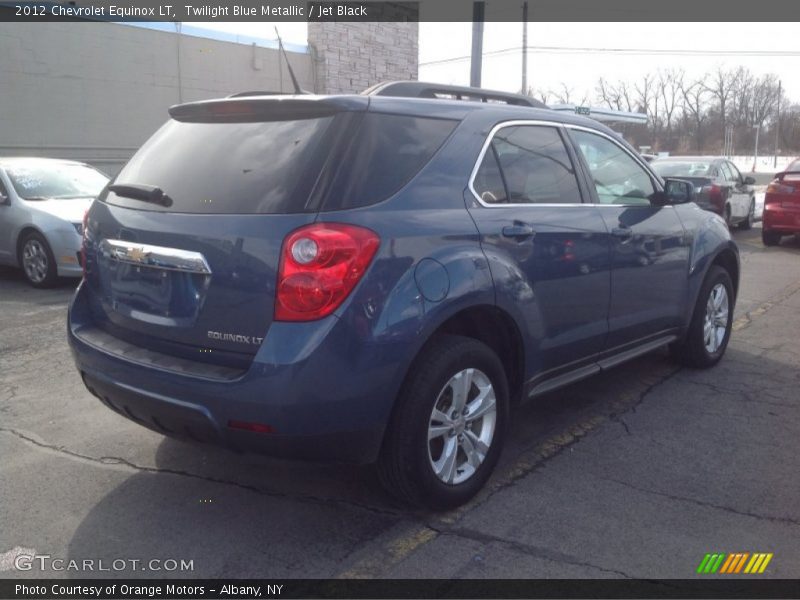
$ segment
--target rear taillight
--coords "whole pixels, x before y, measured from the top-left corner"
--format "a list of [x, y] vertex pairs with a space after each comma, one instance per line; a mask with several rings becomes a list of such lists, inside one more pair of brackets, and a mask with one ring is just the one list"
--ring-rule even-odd
[[350, 225], [331, 223], [317, 223], [295, 230], [284, 240], [280, 260], [274, 317], [276, 321], [310, 321], [325, 317], [337, 309], [363, 276], [380, 244], [379, 236], [369, 229]]
[[768, 186], [766, 192], [772, 194], [792, 194], [795, 192], [796, 188], [792, 185], [783, 182], [779, 180], [773, 180]]
[[87, 234], [88, 218], [89, 210], [86, 210], [83, 217], [82, 228], [82, 242], [81, 246], [80, 255], [82, 271], [82, 276], [84, 280], [86, 277], [86, 256]]
[[722, 211], [724, 204], [724, 200], [722, 191], [721, 187], [715, 184], [710, 184], [704, 186], [701, 191], [705, 192], [708, 195], [709, 201]]

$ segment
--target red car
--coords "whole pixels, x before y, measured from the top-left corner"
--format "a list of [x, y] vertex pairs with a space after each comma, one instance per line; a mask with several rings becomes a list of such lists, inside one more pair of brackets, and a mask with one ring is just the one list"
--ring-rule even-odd
[[773, 181], [769, 185], [766, 192], [763, 219], [762, 242], [767, 246], [777, 245], [783, 235], [800, 234], [800, 158], [791, 163], [784, 172], [778, 173]]

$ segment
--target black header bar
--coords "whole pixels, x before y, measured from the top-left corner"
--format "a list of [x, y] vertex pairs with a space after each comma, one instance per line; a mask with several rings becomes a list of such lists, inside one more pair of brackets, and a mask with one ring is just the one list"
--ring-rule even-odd
[[591, 580], [355, 580], [179, 580], [173, 579], [149, 580], [77, 579], [51, 580], [0, 579], [0, 598], [36, 600], [43, 599], [76, 600], [104, 598], [111, 599], [192, 600], [197, 598], [239, 600], [255, 598], [320, 598], [339, 599], [460, 598], [464, 600], [498, 598], [518, 599], [563, 598], [642, 598], [695, 599], [738, 598], [800, 598], [800, 581], [743, 577], [678, 580]]
[[[0, 21], [34, 22], [85, 19], [104, 21], [251, 21], [255, 22], [324, 21], [352, 22], [363, 21], [378, 21], [471, 22], [473, 2], [466, 0], [421, 0], [417, 2], [372, 1], [242, 0], [49, 0], [40, 2], [0, 0]], [[534, 22], [721, 22], [741, 22], [800, 21], [800, 3], [783, 0], [760, 0], [756, 5], [750, 0], [672, 0], [655, 2], [644, 0], [530, 0], [527, 20]], [[509, 22], [522, 21], [522, 0], [485, 0], [485, 21]], [[663, 34], [667, 38], [676, 30], [671, 26], [665, 26]]]

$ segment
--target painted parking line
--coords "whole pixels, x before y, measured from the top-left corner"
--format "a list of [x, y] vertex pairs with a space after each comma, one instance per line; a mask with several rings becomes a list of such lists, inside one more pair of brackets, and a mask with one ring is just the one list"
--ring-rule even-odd
[[[521, 454], [511, 465], [493, 476], [485, 488], [474, 498], [464, 505], [428, 522], [411, 523], [395, 536], [381, 544], [378, 549], [340, 574], [338, 578], [379, 578], [418, 550], [422, 548], [448, 530], [467, 513], [483, 504], [498, 492], [531, 473], [544, 463], [604, 424], [610, 422], [639, 404], [650, 391], [679, 372], [680, 368], [665, 364], [658, 372], [649, 373], [634, 386], [619, 395], [607, 410], [608, 414], [590, 417], [547, 439], [530, 450]], [[732, 329], [738, 331], [747, 327], [756, 319], [800, 290], [800, 280], [788, 286], [774, 297], [734, 321]], [[723, 553], [714, 556], [717, 570], [728, 557]], [[745, 566], [740, 554], [735, 567]], [[417, 516], [421, 522], [425, 516]]]

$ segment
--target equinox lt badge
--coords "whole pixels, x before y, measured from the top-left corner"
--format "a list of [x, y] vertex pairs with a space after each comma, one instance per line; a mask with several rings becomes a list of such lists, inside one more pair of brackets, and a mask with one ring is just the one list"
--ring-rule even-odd
[[207, 334], [209, 338], [217, 340], [248, 344], [253, 344], [260, 345], [263, 341], [263, 337], [252, 336], [218, 332], [209, 330]]

